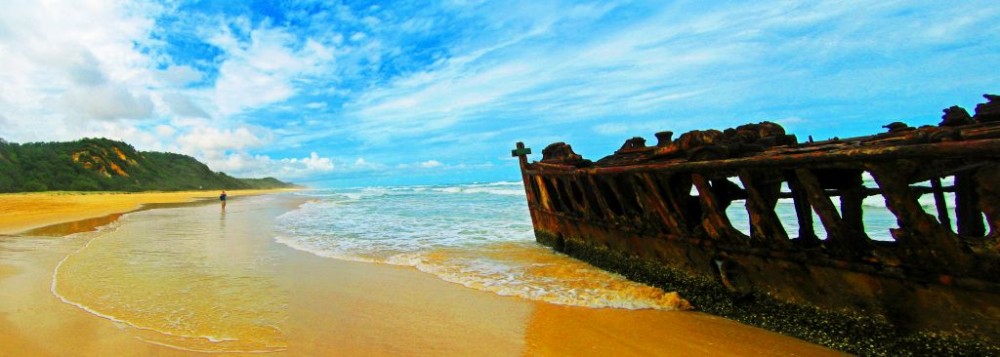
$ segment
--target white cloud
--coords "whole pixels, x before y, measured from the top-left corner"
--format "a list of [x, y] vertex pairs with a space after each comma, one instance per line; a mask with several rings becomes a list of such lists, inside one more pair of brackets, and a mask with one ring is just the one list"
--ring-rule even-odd
[[202, 118], [208, 118], [211, 116], [186, 96], [182, 94], [174, 92], [169, 92], [162, 95], [162, 99], [172, 112], [178, 115], [182, 116]]
[[154, 130], [155, 130], [156, 134], [164, 138], [171, 138], [176, 132], [176, 131], [173, 127], [166, 125], [159, 125], [157, 126], [156, 126]]
[[439, 167], [443, 165], [441, 162], [434, 160], [427, 160], [429, 161], [422, 162], [418, 165], [422, 168], [426, 168], [424, 169], [430, 168], [434, 168]]
[[208, 161], [209, 166], [215, 169], [237, 177], [275, 177], [286, 180], [292, 180], [330, 172], [336, 167], [332, 159], [319, 156], [316, 152], [312, 152], [308, 157], [300, 158], [293, 158], [275, 159], [265, 155], [253, 155], [243, 152], [238, 152]]
[[[10, 121], [4, 115], [0, 114], [0, 129], [3, 129], [3, 131], [7, 131], [10, 124]], [[1, 139], [3, 137], [1, 136], [0, 136]]]
[[94, 118], [107, 120], [124, 118], [129, 119], [139, 119], [151, 117], [153, 105], [148, 96], [142, 95], [135, 95], [129, 92], [124, 86], [118, 85], [105, 84], [100, 86], [73, 88], [67, 91], [63, 98], [63, 102], [70, 112], [84, 113]]
[[[54, 1], [40, 2], [0, 2], [0, 84], [0, 110], [14, 123], [5, 134], [13, 141], [52, 140], [70, 140], [79, 138], [81, 134], [105, 127], [100, 121], [119, 119], [140, 119], [153, 117], [155, 108], [150, 98], [149, 88], [155, 85], [150, 69], [155, 63], [138, 48], [149, 41], [148, 33], [154, 24], [147, 15], [156, 9], [137, 3], [119, 3], [104, 1], [75, 2], [71, 4]], [[115, 132], [97, 132], [99, 136], [116, 136]]]
[[[631, 115], [653, 112], [673, 102], [689, 99], [708, 92], [705, 87], [691, 80], [704, 71], [739, 61], [738, 48], [730, 42], [695, 48], [665, 44], [687, 35], [683, 30], [664, 30], [665, 14], [591, 37], [572, 38], [578, 45], [562, 46], [567, 33], [553, 34], [554, 28], [574, 28], [588, 25], [592, 17], [606, 13], [609, 8], [591, 9], [580, 8], [578, 19], [570, 15], [558, 19], [549, 13], [533, 16], [538, 22], [530, 26], [531, 32], [501, 39], [496, 43], [482, 43], [480, 48], [452, 57], [425, 71], [397, 79], [380, 88], [374, 88], [347, 105], [359, 122], [355, 131], [369, 142], [382, 143], [393, 137], [410, 137], [448, 130], [461, 123], [511, 115], [535, 117], [540, 120], [580, 121], [627, 112]], [[674, 25], [683, 29], [684, 22]]]
[[774, 122], [783, 125], [790, 125], [802, 123], [807, 121], [808, 120], [798, 117], [788, 117], [784, 118], [772, 120]]
[[188, 132], [178, 137], [177, 142], [181, 147], [181, 152], [192, 153], [201, 153], [206, 156], [215, 156], [223, 152], [233, 150], [240, 150], [259, 147], [269, 140], [254, 134], [248, 127], [241, 127], [234, 129], [219, 129], [211, 127], [195, 127]]
[[300, 46], [295, 36], [281, 29], [266, 27], [266, 23], [262, 27], [250, 30], [250, 38], [248, 43], [241, 42], [226, 26], [222, 26], [217, 33], [209, 41], [225, 50], [226, 58], [219, 68], [219, 77], [215, 83], [214, 102], [223, 115], [229, 115], [283, 101], [293, 96], [297, 91], [293, 81], [299, 78], [329, 70], [329, 63], [333, 58], [332, 52], [319, 42], [308, 39]]
[[359, 156], [353, 163], [353, 165], [349, 166], [345, 165], [345, 171], [350, 171], [354, 172], [361, 171], [376, 171], [385, 169], [385, 165], [378, 163], [370, 162], [365, 159]]
[[189, 66], [183, 65], [179, 66], [171, 66], [162, 72], [162, 77], [169, 83], [175, 86], [184, 86], [194, 82], [199, 82], [202, 78], [202, 73]]
[[[696, 3], [681, 3], [644, 6], [648, 12], [632, 18], [609, 18], [615, 4], [578, 8], [579, 18], [574, 18], [573, 11], [540, 11], [532, 5], [529, 10], [497, 12], [477, 6], [468, 23], [492, 29], [449, 49], [450, 56], [412, 73], [395, 78], [352, 98], [345, 106], [354, 121], [349, 130], [371, 146], [393, 145], [401, 139], [437, 136], [447, 131], [496, 129], [500, 120], [521, 126], [528, 119], [559, 127], [585, 126], [608, 136], [631, 133], [651, 135], [655, 131], [676, 129], [679, 121], [687, 127], [706, 111], [715, 122], [694, 127], [734, 126], [745, 122], [738, 116], [774, 118], [803, 115], [816, 108], [787, 100], [806, 98], [850, 98], [864, 107], [864, 98], [895, 95], [900, 83], [959, 56], [927, 63], [927, 52], [963, 37], [960, 33], [985, 33], [998, 27], [987, 20], [1000, 15], [1000, 10], [963, 7], [895, 2], [875, 4], [768, 2], [719, 6]], [[970, 43], [963, 45], [987, 53], [987, 36], [975, 35], [984, 44]], [[803, 112], [768, 112], [781, 105]], [[927, 80], [916, 86], [923, 90], [939, 80]], [[634, 16], [635, 7], [613, 16]], [[402, 29], [416, 25], [417, 19], [399, 24]], [[486, 17], [487, 25], [476, 23]]]

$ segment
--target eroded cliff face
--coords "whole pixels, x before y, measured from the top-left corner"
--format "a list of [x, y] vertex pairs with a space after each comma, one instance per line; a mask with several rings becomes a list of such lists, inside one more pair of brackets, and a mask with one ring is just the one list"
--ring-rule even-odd
[[[520, 154], [526, 191], [538, 242], [638, 280], [678, 290], [698, 308], [859, 354], [877, 354], [900, 349], [917, 353], [948, 353], [952, 351], [1000, 351], [1000, 209], [1000, 96], [985, 95], [990, 102], [978, 105], [974, 117], [961, 107], [946, 108], [940, 125], [915, 128], [899, 122], [886, 125], [887, 132], [865, 137], [802, 142], [775, 123], [765, 122], [723, 130], [695, 130], [672, 140], [673, 132], [657, 133], [657, 146], [647, 147], [643, 138], [631, 138], [614, 154], [592, 163], [561, 142], [545, 148], [541, 162], [530, 163]], [[898, 225], [888, 231], [889, 241], [873, 241], [866, 230], [864, 199], [879, 196]], [[749, 233], [735, 229], [726, 208], [743, 205]], [[794, 216], [779, 217], [775, 207], [782, 198], [794, 206]], [[902, 341], [879, 351], [865, 346], [886, 346], [887, 341]], [[922, 195], [934, 198], [929, 208], [919, 201]]]
[[[97, 171], [106, 177], [110, 177], [114, 175], [122, 177], [129, 177], [129, 174], [121, 167], [133, 167], [139, 165], [136, 160], [126, 155], [119, 147], [112, 144], [110, 147], [102, 147], [98, 145], [89, 145], [89, 147], [72, 153], [72, 158], [73, 162], [81, 165], [84, 169]], [[138, 156], [134, 149], [127, 148], [133, 156]]]

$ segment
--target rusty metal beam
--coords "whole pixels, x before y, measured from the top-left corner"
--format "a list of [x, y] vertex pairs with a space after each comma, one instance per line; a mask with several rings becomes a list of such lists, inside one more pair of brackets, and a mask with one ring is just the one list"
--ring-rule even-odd
[[[945, 142], [895, 147], [872, 147], [852, 148], [847, 144], [835, 150], [805, 153], [784, 153], [780, 150], [775, 150], [766, 155], [727, 159], [691, 162], [685, 161], [643, 163], [639, 165], [630, 165], [607, 167], [595, 167], [579, 168], [591, 174], [603, 175], [630, 172], [707, 172], [723, 170], [736, 170], [746, 167], [773, 167], [796, 166], [801, 167], [834, 163], [852, 163], [858, 168], [862, 168], [860, 163], [866, 162], [902, 159], [942, 159], [968, 157], [975, 157], [1000, 159], [1000, 139], [983, 139], [973, 141]], [[542, 167], [547, 166], [557, 169], [567, 167], [563, 165], [555, 165], [543, 163], [534, 164]]]
[[752, 242], [761, 242], [765, 245], [779, 247], [788, 245], [788, 236], [775, 211], [775, 207], [778, 199], [777, 193], [780, 189], [780, 184], [768, 184], [757, 178], [747, 169], [740, 173], [739, 177], [747, 193], [746, 208], [750, 217]]

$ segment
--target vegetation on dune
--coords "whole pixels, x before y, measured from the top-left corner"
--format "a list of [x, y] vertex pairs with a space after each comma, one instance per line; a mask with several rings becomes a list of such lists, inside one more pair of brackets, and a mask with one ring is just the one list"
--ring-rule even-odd
[[208, 166], [189, 156], [162, 152], [139, 152], [127, 143], [101, 138], [87, 138], [71, 142], [11, 143], [0, 138], [0, 192], [22, 192], [59, 190], [82, 191], [139, 191], [154, 190], [169, 191], [199, 189], [257, 189], [295, 187], [273, 178], [253, 179], [242, 179], [229, 176], [224, 173], [211, 171]]

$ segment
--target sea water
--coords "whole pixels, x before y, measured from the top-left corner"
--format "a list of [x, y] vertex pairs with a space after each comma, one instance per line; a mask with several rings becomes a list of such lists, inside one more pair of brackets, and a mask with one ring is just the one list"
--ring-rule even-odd
[[[606, 272], [557, 253], [535, 242], [523, 186], [519, 181], [474, 184], [314, 190], [297, 193], [309, 198], [310, 202], [277, 218], [277, 242], [320, 256], [335, 259], [410, 266], [447, 281], [498, 294], [559, 304], [595, 307], [674, 309], [684, 306], [676, 296], [651, 287], [631, 282], [618, 275]], [[883, 196], [875, 195], [863, 200], [865, 232], [873, 240], [892, 241], [890, 229], [897, 227], [896, 219], [887, 208]], [[799, 228], [792, 199], [780, 199], [774, 209], [789, 235], [796, 238]], [[738, 200], [727, 208], [727, 215], [735, 228], [749, 235], [749, 220], [744, 201]], [[928, 212], [935, 212], [932, 195], [923, 195], [919, 200]], [[823, 240], [826, 235], [819, 219], [814, 213], [812, 219], [816, 234]], [[877, 187], [869, 174], [864, 176], [865, 187]], [[833, 204], [839, 209], [840, 201], [834, 197]], [[952, 194], [948, 192], [946, 199], [953, 200]]]
[[278, 242], [327, 258], [375, 263], [410, 266], [444, 280], [496, 294], [567, 305], [637, 309], [674, 309], [686, 307], [686, 303], [674, 293], [636, 283], [555, 252], [536, 243], [522, 185], [518, 182], [498, 182], [481, 184], [340, 189], [308, 191], [300, 193], [312, 201], [277, 218]]
[[83, 234], [88, 243], [59, 261], [53, 273], [50, 291], [61, 301], [113, 322], [136, 338], [151, 343], [193, 352], [272, 352], [286, 349], [284, 326], [287, 318], [288, 294], [281, 281], [275, 279], [280, 257], [260, 246], [271, 244], [267, 238], [273, 235], [269, 218], [284, 210], [275, 196], [246, 197], [224, 209], [214, 203], [130, 213], [92, 233], [79, 233], [67, 238], [74, 239]]

